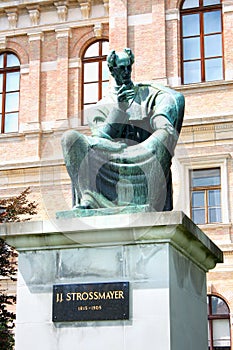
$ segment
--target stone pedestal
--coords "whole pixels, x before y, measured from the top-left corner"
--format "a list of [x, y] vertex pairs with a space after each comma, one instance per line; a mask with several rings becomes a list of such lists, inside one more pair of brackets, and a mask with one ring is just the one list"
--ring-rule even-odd
[[[60, 219], [53, 222], [34, 222], [10, 224], [1, 227], [1, 237], [16, 247], [19, 253], [19, 269], [17, 297], [16, 350], [110, 350], [138, 350], [151, 349], [168, 350], [207, 349], [206, 272], [222, 260], [222, 253], [197, 226], [181, 212], [166, 212], [162, 213], [140, 213], [69, 219]], [[107, 282], [125, 282], [129, 282], [129, 319], [114, 321], [52, 322], [52, 295], [53, 285], [60, 284]]]

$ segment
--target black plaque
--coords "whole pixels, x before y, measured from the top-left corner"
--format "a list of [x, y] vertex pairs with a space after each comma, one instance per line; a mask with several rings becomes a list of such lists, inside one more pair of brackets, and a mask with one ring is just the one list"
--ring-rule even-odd
[[53, 322], [84, 321], [116, 320], [125, 320], [129, 319], [129, 282], [117, 282], [115, 283], [102, 283], [80, 284], [73, 284], [53, 285]]

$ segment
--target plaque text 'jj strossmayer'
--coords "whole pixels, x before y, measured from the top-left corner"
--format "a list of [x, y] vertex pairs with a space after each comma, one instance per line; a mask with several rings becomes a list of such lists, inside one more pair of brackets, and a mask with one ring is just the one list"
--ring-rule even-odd
[[114, 283], [109, 283], [74, 284], [53, 285], [53, 322], [84, 321], [113, 320], [125, 320], [129, 319], [129, 282], [118, 282]]

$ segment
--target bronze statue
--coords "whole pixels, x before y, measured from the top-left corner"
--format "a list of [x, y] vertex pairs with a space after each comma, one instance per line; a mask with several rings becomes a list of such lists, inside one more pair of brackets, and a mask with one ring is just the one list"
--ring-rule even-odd
[[78, 197], [77, 208], [104, 208], [120, 206], [130, 206], [147, 205], [151, 210], [162, 211], [173, 210], [172, 197], [171, 161], [182, 125], [184, 110], [184, 99], [183, 95], [168, 88], [155, 84], [134, 84], [131, 79], [131, 72], [134, 61], [134, 56], [131, 50], [127, 48], [123, 52], [117, 53], [113, 50], [106, 59], [111, 75], [115, 78], [116, 85], [113, 92], [96, 104], [89, 112], [88, 120], [93, 136], [86, 136], [74, 130], [69, 130], [63, 135], [62, 142], [65, 163]]

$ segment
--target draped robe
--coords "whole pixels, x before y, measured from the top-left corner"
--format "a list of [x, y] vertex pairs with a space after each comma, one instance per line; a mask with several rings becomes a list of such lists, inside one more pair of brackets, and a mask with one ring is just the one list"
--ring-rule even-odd
[[[184, 111], [184, 100], [183, 95], [171, 89], [156, 84], [138, 84], [133, 86], [134, 92], [134, 98], [129, 102], [129, 106], [126, 111], [119, 109], [117, 102], [117, 89], [111, 94], [97, 103], [94, 108], [89, 110], [88, 121], [93, 136], [86, 136], [74, 130], [69, 131], [63, 135], [62, 143], [65, 163], [80, 203], [89, 203], [90, 208], [102, 208], [118, 206], [124, 206], [147, 205], [153, 210], [159, 211], [172, 210], [172, 195], [171, 162], [182, 124]], [[109, 142], [122, 142], [126, 144], [125, 148], [118, 152], [114, 151], [106, 144]], [[99, 146], [99, 139], [104, 147]]]

